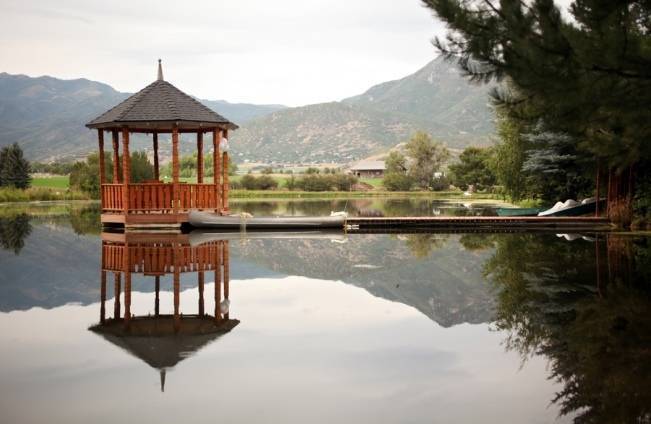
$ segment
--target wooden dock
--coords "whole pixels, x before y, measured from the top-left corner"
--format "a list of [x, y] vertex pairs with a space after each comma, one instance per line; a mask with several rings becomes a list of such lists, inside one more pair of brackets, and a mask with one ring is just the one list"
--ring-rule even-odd
[[608, 231], [612, 229], [612, 225], [607, 218], [597, 217], [510, 217], [488, 216], [438, 216], [434, 217], [349, 217], [346, 223], [348, 232], [367, 232], [410, 231], [449, 231], [470, 232], [495, 231], [538, 231], [542, 230], [555, 231]]

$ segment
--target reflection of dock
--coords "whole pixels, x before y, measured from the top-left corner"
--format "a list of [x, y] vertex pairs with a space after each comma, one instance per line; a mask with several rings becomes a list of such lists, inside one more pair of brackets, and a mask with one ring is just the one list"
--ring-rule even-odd
[[[89, 329], [159, 370], [161, 375], [161, 391], [164, 387], [166, 371], [190, 355], [234, 328], [240, 321], [229, 318], [229, 242], [225, 240], [213, 240], [194, 246], [190, 245], [187, 236], [178, 234], [102, 233], [102, 246], [100, 322]], [[155, 287], [154, 312], [143, 316], [134, 316], [131, 311], [131, 287], [132, 273], [154, 278]], [[198, 304], [196, 313], [184, 314], [180, 312], [180, 275], [194, 271], [197, 276]], [[173, 286], [173, 314], [160, 314], [160, 277], [172, 274]], [[211, 316], [205, 309], [204, 284], [206, 271], [214, 273], [214, 312]], [[106, 317], [107, 281], [108, 274], [113, 274], [114, 284], [113, 317]]]
[[475, 231], [514, 230], [553, 230], [606, 231], [611, 229], [608, 219], [597, 217], [521, 217], [465, 216], [458, 217], [448, 216], [437, 216], [433, 217], [351, 217], [347, 219], [347, 231], [352, 232], [381, 232], [401, 229], [408, 230], [431, 230], [435, 231], [442, 230], [446, 231], [459, 230]]

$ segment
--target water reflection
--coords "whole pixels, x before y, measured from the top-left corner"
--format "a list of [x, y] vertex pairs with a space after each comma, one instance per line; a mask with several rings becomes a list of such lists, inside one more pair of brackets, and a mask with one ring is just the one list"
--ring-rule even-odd
[[519, 352], [524, 360], [542, 354], [550, 360], [550, 377], [563, 385], [553, 400], [564, 415], [576, 416], [574, 421], [580, 423], [651, 423], [651, 286], [651, 246], [648, 238], [637, 239], [617, 235], [595, 236], [595, 243], [568, 236], [555, 243], [535, 235], [494, 237], [495, 253], [485, 266], [485, 271], [498, 288], [498, 299], [495, 326], [507, 332], [506, 348]]
[[[98, 234], [92, 206], [61, 215], [49, 213], [2, 225], [4, 229], [30, 228], [2, 240], [21, 240], [0, 251], [0, 361], [0, 387], [7, 396], [0, 406], [17, 416], [30, 413], [11, 405], [21, 399], [43, 404], [51, 395], [50, 381], [71, 399], [83, 392], [93, 407], [106, 401], [93, 390], [100, 386], [122, 397], [121, 402], [138, 395], [152, 413], [151, 420], [165, 421], [171, 410], [194, 405], [201, 416], [208, 417], [210, 399], [219, 396], [232, 421], [255, 421], [255, 417], [229, 405], [255, 400], [281, 421], [287, 412], [278, 399], [296, 398], [313, 410], [321, 399], [344, 406], [326, 418], [347, 421], [353, 416], [378, 421], [426, 421], [435, 410], [447, 422], [552, 422], [561, 413], [560, 422], [650, 422], [651, 397], [651, 238], [603, 234], [558, 235], [547, 233], [489, 234], [286, 234], [282, 235], [193, 233], [188, 235]], [[140, 384], [159, 384], [153, 366], [169, 389], [162, 398], [157, 387], [143, 390]], [[107, 418], [128, 419], [128, 414], [117, 416], [111, 405], [104, 405]], [[66, 415], [60, 406], [51, 406], [57, 418]], [[312, 416], [306, 415], [284, 421], [305, 422]], [[231, 294], [236, 301], [237, 313], [230, 306]], [[476, 415], [465, 415], [471, 402]]]
[[[164, 391], [166, 372], [183, 360], [232, 330], [240, 321], [230, 318], [229, 282], [230, 278], [229, 242], [224, 240], [209, 241], [193, 246], [185, 235], [128, 234], [102, 233], [102, 264], [100, 283], [100, 322], [89, 329], [127, 352], [159, 370], [161, 391]], [[144, 276], [154, 285], [154, 315], [135, 316], [131, 311], [132, 277], [135, 273]], [[198, 292], [198, 304], [195, 314], [180, 311], [180, 281], [182, 273], [196, 273], [196, 288]], [[161, 277], [172, 275], [174, 314], [166, 315], [160, 313], [160, 295]], [[206, 313], [204, 293], [206, 272], [214, 275], [214, 315]], [[113, 277], [114, 282], [113, 297], [113, 317], [106, 318], [107, 282], [110, 273]], [[124, 280], [124, 312], [121, 306], [121, 288]]]
[[0, 244], [3, 249], [13, 251], [17, 256], [24, 246], [26, 237], [31, 233], [32, 227], [29, 221], [29, 216], [24, 213], [13, 215], [0, 217]]

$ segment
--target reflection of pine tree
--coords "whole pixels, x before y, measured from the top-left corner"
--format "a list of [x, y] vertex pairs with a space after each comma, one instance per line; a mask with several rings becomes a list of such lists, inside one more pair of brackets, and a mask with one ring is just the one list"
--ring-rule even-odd
[[[577, 414], [574, 422], [583, 423], [649, 422], [651, 417], [651, 318], [648, 313], [651, 308], [651, 288], [647, 274], [651, 268], [651, 248], [647, 239], [633, 246], [630, 239], [615, 239], [611, 235], [608, 244], [601, 242], [596, 249], [594, 244], [581, 241], [567, 242], [535, 235], [516, 235], [497, 238], [495, 254], [484, 269], [498, 287], [499, 299], [497, 328], [508, 331], [507, 348], [519, 351], [525, 358], [533, 354], [543, 354], [550, 359], [551, 377], [564, 385], [553, 401], [561, 406], [561, 414]], [[598, 256], [601, 264], [598, 275], [596, 264]]]
[[24, 246], [24, 240], [31, 232], [32, 228], [27, 214], [22, 214], [9, 218], [0, 218], [0, 244], [3, 249], [12, 250], [17, 256]]

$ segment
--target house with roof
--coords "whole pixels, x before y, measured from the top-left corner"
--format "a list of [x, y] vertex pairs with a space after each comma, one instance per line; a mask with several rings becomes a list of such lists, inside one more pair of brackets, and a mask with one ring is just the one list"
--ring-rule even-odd
[[383, 177], [386, 169], [385, 162], [380, 160], [362, 160], [349, 168], [349, 173], [356, 176], [360, 178], [379, 178]]

